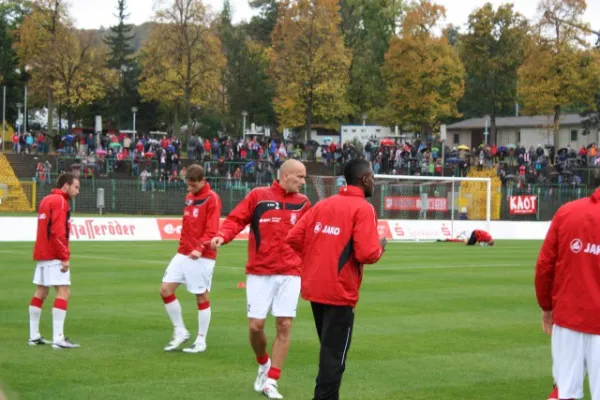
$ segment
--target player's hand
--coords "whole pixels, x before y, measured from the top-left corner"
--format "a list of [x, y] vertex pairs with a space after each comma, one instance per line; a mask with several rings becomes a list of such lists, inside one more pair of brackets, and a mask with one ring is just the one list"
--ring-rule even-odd
[[68, 271], [70, 266], [70, 263], [67, 259], [67, 261], [62, 261], [61, 273], [62, 271], [63, 273]]
[[202, 256], [202, 252], [201, 252], [198, 250], [194, 250], [190, 253], [189, 257], [193, 260], [197, 260]]
[[224, 242], [224, 238], [219, 236], [215, 237], [211, 240], [211, 247], [213, 250], [217, 250]]
[[384, 237], [380, 239], [380, 244], [382, 247], [384, 251], [385, 251], [385, 250], [387, 243], [387, 238]]
[[545, 333], [549, 335], [553, 334], [552, 333], [553, 325], [553, 318], [552, 311], [542, 311], [542, 328]]

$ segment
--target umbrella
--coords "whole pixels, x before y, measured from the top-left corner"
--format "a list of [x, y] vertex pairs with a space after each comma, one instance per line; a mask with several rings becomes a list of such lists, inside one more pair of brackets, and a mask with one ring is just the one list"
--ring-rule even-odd
[[333, 140], [329, 137], [326, 137], [322, 140], [325, 142], [330, 142]]
[[440, 148], [434, 147], [430, 150], [435, 153], [439, 153], [440, 150], [438, 149]]
[[568, 149], [566, 148], [562, 148], [558, 150], [557, 153], [558, 154], [564, 153], [568, 152]]
[[516, 145], [512, 144], [508, 144], [505, 146], [509, 149], [516, 149]]
[[391, 139], [382, 139], [380, 142], [381, 145], [386, 146], [394, 146], [394, 141]]
[[564, 175], [573, 175], [573, 172], [568, 170], [563, 171], [561, 174]]
[[71, 169], [79, 169], [81, 168], [81, 164], [75, 163], [71, 165]]
[[423, 153], [431, 149], [428, 149], [430, 148], [425, 147], [421, 149], [420, 152]]
[[459, 148], [457, 149], [461, 150], [465, 150], [467, 151], [471, 149], [467, 146], [465, 145], [461, 145], [457, 147]]
[[112, 148], [121, 147], [121, 144], [117, 142], [112, 142], [114, 143], [110, 143], [109, 146], [110, 147]]
[[106, 151], [102, 149], [97, 149], [96, 152], [97, 155], [106, 155]]
[[507, 147], [503, 146], [499, 146], [501, 147], [498, 147], [497, 151], [498, 149], [498, 153], [499, 152], [507, 151], [508, 150]]
[[146, 153], [145, 153], [144, 157], [148, 158], [152, 158], [156, 155], [152, 152], [148, 152]]
[[450, 158], [446, 160], [446, 163], [451, 164], [460, 164], [462, 162], [461, 159], [457, 158]]
[[589, 144], [587, 147], [587, 149], [590, 149], [591, 147], [596, 145], [595, 141], [594, 143]]
[[511, 174], [507, 175], [506, 174], [505, 179], [514, 179], [515, 177], [515, 175]]

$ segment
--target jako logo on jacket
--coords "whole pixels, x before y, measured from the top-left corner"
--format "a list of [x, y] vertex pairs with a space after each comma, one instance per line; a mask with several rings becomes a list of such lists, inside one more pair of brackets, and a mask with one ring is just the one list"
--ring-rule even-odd
[[327, 224], [324, 228], [320, 222], [318, 222], [315, 226], [314, 230], [315, 234], [320, 232], [324, 234], [332, 235], [337, 236], [339, 235], [341, 231], [339, 227], [331, 226], [327, 226]]

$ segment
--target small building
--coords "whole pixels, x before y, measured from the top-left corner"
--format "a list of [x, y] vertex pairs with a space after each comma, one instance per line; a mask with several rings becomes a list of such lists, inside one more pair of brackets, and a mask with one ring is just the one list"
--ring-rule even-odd
[[[488, 143], [500, 146], [505, 146], [509, 144], [522, 145], [526, 148], [541, 146], [554, 146], [553, 123], [553, 115], [541, 116], [496, 117], [496, 138], [489, 133]], [[570, 147], [576, 149], [589, 144], [599, 142], [599, 129], [593, 129], [586, 136], [584, 126], [586, 118], [576, 114], [563, 114], [560, 119], [557, 148]], [[461, 145], [466, 145], [470, 147], [476, 147], [485, 142], [486, 118], [472, 118], [447, 126], [447, 144], [451, 147]], [[488, 118], [487, 129], [490, 133], [490, 124]]]

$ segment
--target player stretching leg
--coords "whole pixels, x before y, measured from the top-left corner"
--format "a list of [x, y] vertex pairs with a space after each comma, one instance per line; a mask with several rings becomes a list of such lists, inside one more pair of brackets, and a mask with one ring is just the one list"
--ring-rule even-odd
[[463, 243], [468, 246], [472, 246], [478, 243], [482, 246], [494, 246], [495, 242], [492, 237], [488, 232], [481, 230], [474, 230], [469, 237], [466, 232], [462, 232], [458, 235], [456, 239], [438, 239], [437, 242], [442, 242]]
[[[300, 292], [300, 272], [301, 260], [285, 242], [286, 234], [292, 227], [310, 208], [310, 203], [307, 197], [299, 193], [305, 183], [306, 169], [300, 161], [288, 160], [280, 168], [280, 180], [274, 182], [270, 188], [256, 188], [235, 208], [227, 218], [216, 237], [212, 241], [212, 245], [215, 249], [224, 244], [228, 243], [249, 224], [251, 229], [248, 244], [248, 261], [246, 266], [247, 282], [247, 315], [249, 323], [249, 339], [259, 365], [257, 377], [254, 384], [254, 389], [272, 399], [283, 399], [278, 390], [277, 382], [280, 377], [282, 367], [288, 352], [292, 320], [296, 315], [296, 309]], [[276, 335], [272, 349], [272, 360], [267, 353], [267, 341], [264, 330], [265, 321], [269, 310], [276, 319]]]
[[174, 328], [173, 340], [164, 348], [165, 352], [174, 350], [189, 339], [190, 335], [185, 326], [182, 315], [181, 306], [175, 295], [175, 291], [179, 285], [185, 283], [189, 292], [196, 295], [198, 310], [198, 335], [192, 347], [183, 350], [188, 353], [198, 353], [206, 350], [206, 339], [211, 317], [209, 296], [216, 256], [216, 252], [210, 247], [209, 243], [218, 230], [221, 210], [221, 202], [219, 196], [210, 189], [210, 185], [206, 182], [203, 168], [198, 165], [191, 165], [186, 171], [186, 182], [189, 192], [185, 199], [185, 204], [182, 229], [178, 251], [169, 264], [164, 275], [160, 291], [168, 315]]
[[72, 174], [68, 173], [58, 176], [56, 188], [40, 202], [38, 213], [37, 236], [34, 249], [33, 257], [37, 264], [33, 281], [36, 286], [36, 290], [29, 307], [30, 325], [29, 345], [33, 346], [37, 345], [50, 344], [40, 335], [39, 326], [42, 306], [49, 293], [49, 287], [55, 287], [56, 297], [52, 308], [53, 334], [52, 347], [57, 349], [66, 348], [76, 348], [80, 346], [71, 342], [64, 334], [64, 327], [70, 290], [70, 254], [69, 243], [70, 221], [70, 210], [69, 201], [75, 198], [79, 193], [79, 180]]

